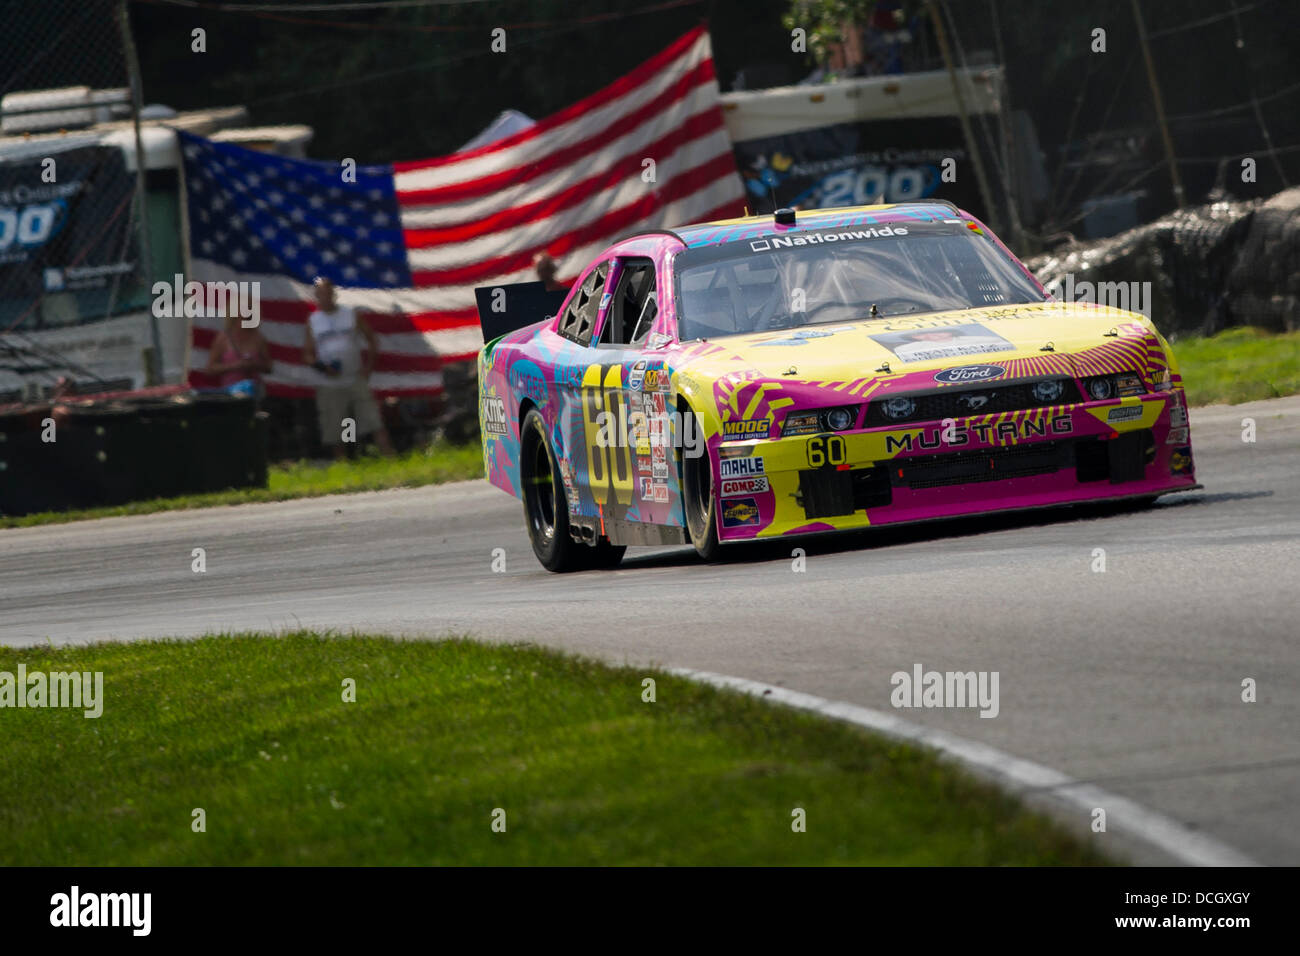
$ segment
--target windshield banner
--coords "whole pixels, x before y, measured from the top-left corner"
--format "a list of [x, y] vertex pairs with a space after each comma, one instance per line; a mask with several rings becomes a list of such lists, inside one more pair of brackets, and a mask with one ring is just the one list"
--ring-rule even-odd
[[746, 187], [746, 199], [751, 213], [766, 214], [779, 207], [813, 209], [900, 202], [928, 198], [944, 198], [980, 217], [983, 210], [958, 118], [951, 117], [839, 124], [735, 143], [736, 160]]

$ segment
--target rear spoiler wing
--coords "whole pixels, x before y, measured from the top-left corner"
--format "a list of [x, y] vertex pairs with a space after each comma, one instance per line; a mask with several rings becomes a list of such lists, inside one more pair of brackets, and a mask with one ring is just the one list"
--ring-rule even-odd
[[564, 303], [569, 290], [548, 291], [542, 281], [527, 282], [475, 288], [475, 297], [483, 340], [486, 344], [503, 335], [533, 324], [555, 315]]

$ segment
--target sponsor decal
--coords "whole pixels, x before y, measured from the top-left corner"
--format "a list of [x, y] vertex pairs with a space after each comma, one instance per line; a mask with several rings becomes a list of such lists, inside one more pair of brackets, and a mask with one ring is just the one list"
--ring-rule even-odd
[[646, 362], [644, 359], [636, 362], [630, 370], [627, 382], [627, 387], [633, 391], [640, 391], [642, 387], [646, 372]]
[[746, 458], [726, 458], [720, 460], [720, 478], [731, 478], [750, 477], [763, 474], [765, 470], [763, 457], [748, 457]]
[[756, 476], [756, 477], [722, 480], [720, 484], [720, 496], [724, 498], [768, 492], [770, 488], [768, 478], [764, 476]]
[[561, 366], [555, 368], [555, 382], [557, 386], [577, 389], [582, 387], [582, 383], [589, 366]]
[[1190, 446], [1187, 446], [1175, 449], [1171, 457], [1171, 474], [1182, 474], [1190, 471], [1192, 464], [1191, 450]]
[[671, 336], [667, 334], [655, 332], [650, 335], [648, 341], [648, 347], [651, 349], [659, 349], [664, 347], [671, 342]]
[[820, 415], [816, 412], [800, 414], [789, 413], [783, 421], [781, 432], [782, 436], [791, 436], [821, 431]]
[[652, 470], [651, 458], [647, 455], [639, 455], [637, 459], [636, 466], [638, 473], [650, 474]]
[[527, 360], [520, 360], [514, 364], [510, 371], [510, 378], [513, 386], [519, 393], [528, 397], [541, 406], [547, 402], [547, 385], [540, 368], [534, 362]]
[[741, 445], [737, 446], [723, 446], [719, 448], [719, 454], [720, 458], [724, 458], [749, 457], [753, 451], [755, 447], [754, 445]]
[[915, 432], [886, 435], [886, 451], [889, 455], [899, 451], [930, 450], [942, 447], [960, 447], [970, 443], [973, 435], [977, 442], [983, 444], [999, 444], [1020, 439], [1072, 434], [1073, 422], [1071, 415], [1063, 414], [1049, 418], [975, 424], [953, 425], [945, 426], [941, 424]]
[[575, 469], [571, 461], [567, 458], [559, 458], [558, 465], [565, 490], [569, 509], [571, 514], [576, 514], [579, 510], [580, 498], [578, 489]]
[[775, 236], [765, 239], [754, 240], [750, 242], [751, 252], [763, 252], [841, 242], [880, 238], [886, 238], [908, 235], [909, 229], [905, 226], [886, 226], [834, 232], [813, 232], [792, 236]]
[[1107, 418], [1107, 423], [1116, 423], [1136, 420], [1141, 418], [1143, 414], [1143, 407], [1140, 405], [1122, 406], [1113, 408], [1108, 411]]
[[1176, 406], [1170, 410], [1170, 425], [1175, 427], [1188, 425], [1188, 413], [1186, 408], [1180, 406]]
[[644, 376], [644, 382], [642, 386], [645, 392], [663, 393], [669, 391], [669, 372], [665, 369], [646, 369]]
[[760, 522], [759, 511], [755, 498], [747, 497], [728, 501], [722, 502], [722, 520], [723, 526], [729, 528], [738, 527], [757, 526]]
[[1146, 390], [1139, 376], [1131, 373], [1117, 375], [1115, 381], [1118, 395], [1122, 397], [1145, 394]]
[[497, 436], [504, 436], [507, 431], [506, 415], [504, 402], [501, 398], [491, 397], [483, 397], [480, 403], [480, 412], [483, 432], [488, 435]]
[[979, 323], [968, 322], [962, 324], [872, 335], [872, 340], [888, 349], [904, 362], [917, 362], [985, 353], [1015, 351], [1015, 346], [1009, 341]]
[[1186, 444], [1189, 440], [1189, 429], [1185, 427], [1180, 428], [1174, 428], [1170, 430], [1166, 440], [1166, 444]]
[[993, 365], [970, 365], [941, 370], [933, 376], [935, 382], [942, 384], [960, 384], [987, 381], [1003, 375], [1007, 372], [1004, 367]]
[[723, 422], [722, 427], [724, 440], [730, 440], [740, 438], [758, 436], [766, 437], [770, 431], [772, 419], [769, 417], [755, 420], [741, 419]]
[[852, 331], [855, 327], [851, 326], [841, 326], [824, 329], [802, 329], [791, 332], [780, 338], [757, 343], [755, 347], [789, 345], [802, 345], [807, 340], [834, 336], [833, 335], [838, 332]]

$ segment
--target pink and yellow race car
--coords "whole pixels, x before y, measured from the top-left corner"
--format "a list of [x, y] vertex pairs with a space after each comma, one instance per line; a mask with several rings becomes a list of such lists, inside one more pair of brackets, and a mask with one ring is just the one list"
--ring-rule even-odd
[[[950, 204], [932, 201], [742, 218], [635, 236], [610, 247], [582, 272], [554, 316], [489, 339], [478, 358], [480, 417], [486, 472], [490, 482], [522, 499], [528, 532], [539, 561], [551, 571], [616, 565], [628, 545], [691, 543], [706, 560], [723, 544], [1010, 510], [1118, 499], [1142, 503], [1196, 486], [1184, 390], [1170, 348], [1146, 316], [1112, 308], [1055, 301], [986, 226]], [[521, 322], [510, 302], [538, 302], [520, 287], [479, 290], [484, 335]]]

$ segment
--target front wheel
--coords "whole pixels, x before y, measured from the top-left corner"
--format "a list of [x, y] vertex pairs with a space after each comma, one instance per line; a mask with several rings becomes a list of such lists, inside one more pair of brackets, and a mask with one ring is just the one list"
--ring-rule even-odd
[[[710, 456], [706, 446], [701, 442], [702, 453], [697, 457], [690, 457], [684, 447], [679, 452], [679, 474], [681, 478], [684, 509], [688, 534], [698, 554], [707, 561], [716, 560], [721, 549], [717, 527], [716, 498]], [[682, 414], [684, 429], [686, 416], [694, 417], [694, 413], [688, 409]], [[703, 434], [698, 429], [698, 419], [695, 434]]]

